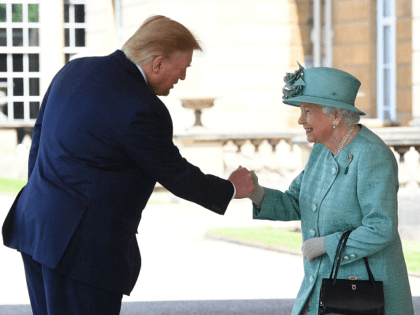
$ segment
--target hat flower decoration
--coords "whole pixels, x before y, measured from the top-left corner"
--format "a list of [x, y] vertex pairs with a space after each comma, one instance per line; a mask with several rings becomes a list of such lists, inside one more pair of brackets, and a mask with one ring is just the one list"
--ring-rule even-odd
[[283, 100], [299, 96], [302, 94], [303, 88], [305, 85], [305, 83], [303, 79], [302, 80], [304, 67], [302, 66], [298, 63], [299, 67], [300, 68], [293, 73], [286, 73], [286, 75], [284, 78], [284, 82], [287, 84], [282, 88], [283, 94]]

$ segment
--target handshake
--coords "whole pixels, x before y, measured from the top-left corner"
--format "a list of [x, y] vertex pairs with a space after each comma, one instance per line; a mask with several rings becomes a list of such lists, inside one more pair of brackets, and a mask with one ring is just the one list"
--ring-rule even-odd
[[228, 179], [234, 185], [236, 190], [236, 194], [235, 199], [250, 198], [256, 205], [261, 204], [264, 196], [264, 190], [258, 183], [258, 178], [254, 171], [249, 171], [245, 168], [240, 167], [239, 165], [238, 169], [231, 173]]

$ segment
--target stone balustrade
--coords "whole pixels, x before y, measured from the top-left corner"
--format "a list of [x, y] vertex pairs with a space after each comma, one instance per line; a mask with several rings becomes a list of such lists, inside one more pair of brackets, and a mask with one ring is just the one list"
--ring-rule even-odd
[[[184, 157], [192, 163], [200, 167], [204, 173], [214, 174], [226, 178], [240, 165], [256, 172], [259, 179], [259, 183], [263, 186], [285, 191], [296, 176], [304, 169], [312, 149], [312, 144], [308, 143], [303, 130], [293, 130], [281, 132], [259, 134], [253, 133], [245, 134], [223, 134], [209, 133], [202, 129], [195, 133], [192, 128], [189, 133], [175, 135], [174, 140]], [[399, 175], [400, 189], [398, 194], [399, 210], [399, 232], [403, 239], [420, 241], [419, 229], [420, 225], [420, 191], [419, 187], [420, 179], [420, 128], [406, 127], [391, 127], [387, 128], [371, 128], [393, 151], [399, 165]], [[300, 229], [300, 221], [294, 223], [296, 229]], [[163, 188], [158, 185], [157, 190]]]
[[[273, 188], [286, 189], [291, 182], [303, 169], [309, 157], [312, 147], [307, 141], [303, 130], [290, 130], [271, 133], [242, 133], [222, 134], [212, 133], [198, 128], [196, 133], [193, 128], [187, 133], [174, 135], [174, 140], [185, 157], [194, 164], [204, 169], [214, 167], [210, 172], [225, 178], [240, 165], [253, 170], [257, 173], [262, 183]], [[420, 129], [412, 127], [391, 127], [387, 128], [371, 128], [375, 133], [384, 140], [394, 153], [399, 164], [399, 174], [400, 186], [418, 189], [420, 182]]]

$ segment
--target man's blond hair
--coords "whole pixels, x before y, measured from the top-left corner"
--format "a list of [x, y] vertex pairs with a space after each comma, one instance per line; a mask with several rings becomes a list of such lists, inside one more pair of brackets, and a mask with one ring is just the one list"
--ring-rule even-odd
[[162, 56], [168, 60], [174, 52], [180, 51], [182, 52], [196, 50], [203, 50], [194, 36], [186, 27], [179, 23], [164, 16], [157, 15], [149, 18], [145, 21], [127, 42], [123, 45], [122, 49], [128, 58], [139, 65], [143, 65], [152, 59], [157, 56]]

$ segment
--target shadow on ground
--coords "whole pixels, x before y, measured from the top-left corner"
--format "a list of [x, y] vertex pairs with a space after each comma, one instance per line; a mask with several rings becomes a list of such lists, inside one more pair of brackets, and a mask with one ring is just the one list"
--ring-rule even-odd
[[[245, 315], [290, 315], [294, 301], [293, 299], [265, 299], [263, 300], [221, 300], [199, 301], [164, 301], [142, 302], [124, 302], [121, 311], [120, 315], [138, 315], [142, 314], [155, 315], [223, 315], [234, 315], [238, 314]], [[0, 308], [0, 314], [5, 315], [32, 315], [30, 305], [2, 305]], [[415, 315], [420, 315], [420, 297], [413, 297], [415, 311]]]

